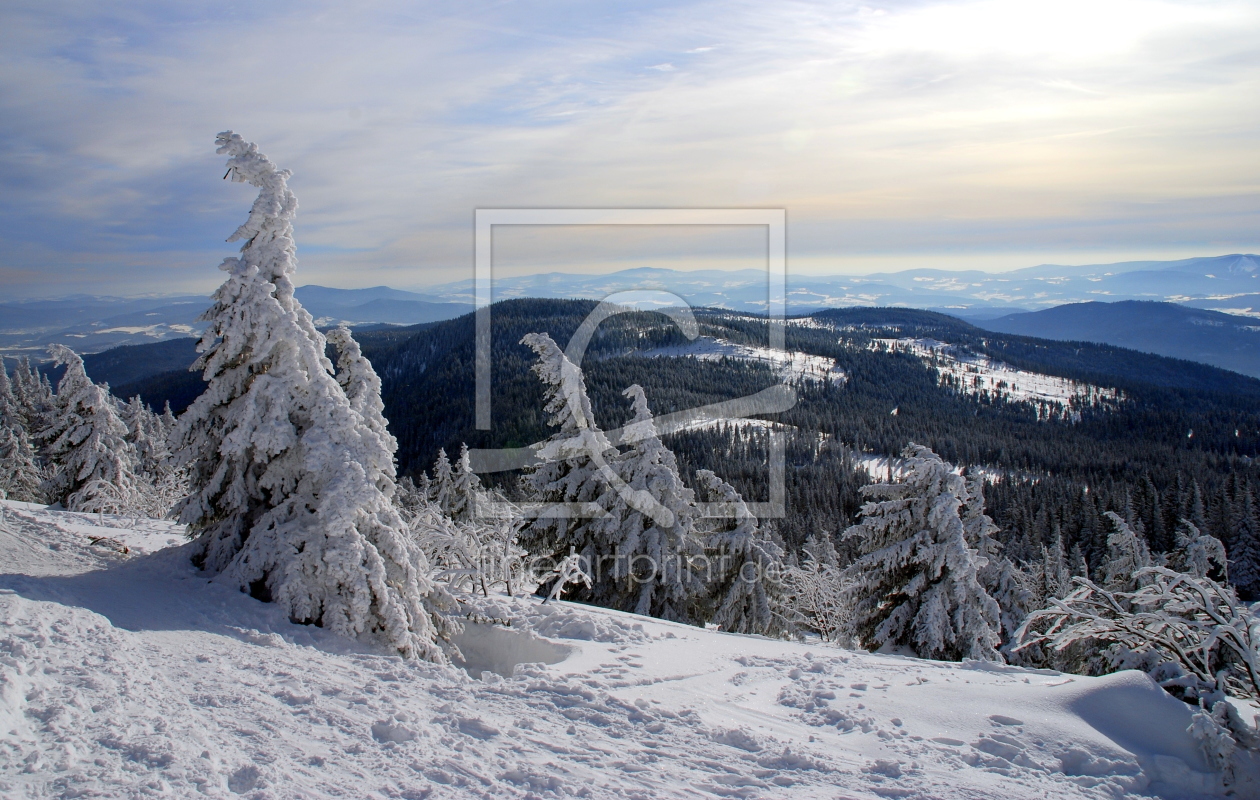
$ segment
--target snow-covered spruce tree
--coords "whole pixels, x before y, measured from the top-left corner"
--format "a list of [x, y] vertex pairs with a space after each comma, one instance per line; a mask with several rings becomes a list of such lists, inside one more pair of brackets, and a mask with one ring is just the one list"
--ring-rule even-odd
[[127, 430], [127, 439], [136, 452], [138, 470], [154, 479], [173, 470], [173, 466], [165, 429], [161, 418], [152, 412], [139, 396], [135, 396], [130, 401], [120, 404], [120, 416]]
[[448, 502], [447, 513], [457, 521], [469, 522], [473, 520], [476, 510], [476, 497], [481, 485], [479, 479], [472, 469], [469, 450], [466, 444], [461, 444], [460, 455], [451, 474], [452, 484]]
[[336, 378], [350, 403], [351, 408], [360, 415], [369, 431], [380, 440], [374, 450], [385, 457], [378, 466], [381, 478], [378, 482], [378, 487], [391, 496], [395, 489], [395, 469], [394, 458], [398, 448], [397, 439], [388, 431], [388, 423], [384, 416], [384, 405], [381, 396], [381, 382], [370, 362], [362, 355], [361, 348], [353, 338], [348, 328], [341, 326], [329, 332], [327, 339], [337, 351]]
[[45, 476], [38, 463], [28, 435], [24, 416], [12, 391], [10, 382], [2, 362], [0, 362], [0, 498], [29, 502], [41, 502], [43, 498], [41, 489]]
[[169, 449], [170, 430], [167, 426], [167, 419], [152, 412], [138, 395], [126, 403], [120, 404], [120, 415], [127, 429], [127, 440], [134, 448], [136, 455], [134, 490], [129, 496], [114, 492], [120, 512], [155, 518], [165, 518], [188, 494], [187, 471], [177, 466]]
[[449, 513], [453, 484], [452, 471], [449, 459], [443, 447], [438, 453], [434, 466], [434, 477], [429, 486], [429, 497], [443, 513]]
[[1064, 550], [1061, 531], [1056, 531], [1056, 535], [1047, 546], [1043, 546], [1041, 575], [1042, 581], [1039, 601], [1051, 597], [1061, 598], [1070, 592], [1073, 588], [1066, 554]]
[[113, 510], [113, 497], [127, 496], [134, 491], [135, 451], [127, 440], [127, 430], [118, 413], [116, 401], [105, 388], [94, 383], [86, 376], [82, 359], [67, 346], [55, 344], [48, 349], [55, 363], [66, 366], [66, 370], [59, 383], [54, 406], [48, 414], [48, 425], [38, 436], [46, 445], [52, 474], [41, 488], [51, 503], [61, 503], [67, 510], [92, 512]]
[[1260, 518], [1257, 514], [1256, 504], [1250, 486], [1246, 486], [1239, 498], [1233, 521], [1233, 540], [1229, 549], [1229, 571], [1230, 581], [1244, 600], [1253, 601], [1260, 598]]
[[1147, 544], [1119, 514], [1108, 511], [1105, 516], [1112, 522], [1115, 529], [1107, 538], [1107, 556], [1102, 572], [1102, 585], [1109, 590], [1120, 592], [1132, 591], [1137, 588], [1141, 570], [1151, 566], [1151, 556]]
[[[544, 506], [520, 531], [520, 544], [544, 570], [553, 569], [568, 556], [571, 548], [584, 560], [584, 569], [592, 575], [599, 558], [610, 553], [594, 526], [611, 504], [612, 491], [608, 477], [612, 471], [607, 462], [618, 455], [603, 432], [596, 426], [581, 370], [569, 361], [555, 342], [546, 333], [530, 333], [521, 342], [534, 350], [539, 359], [531, 368], [544, 384], [545, 410], [548, 423], [558, 429], [539, 452], [539, 463], [525, 475], [522, 485], [529, 499]], [[600, 575], [601, 581], [607, 580], [609, 570]], [[540, 594], [551, 587], [539, 586]], [[574, 508], [581, 510], [581, 514], [571, 513]]]
[[438, 642], [450, 625], [439, 609], [445, 596], [428, 578], [428, 567], [390, 499], [392, 455], [362, 415], [354, 410], [325, 356], [326, 341], [294, 296], [295, 247], [291, 223], [297, 204], [283, 172], [238, 135], [226, 131], [216, 139], [234, 181], [250, 183], [261, 190], [246, 221], [228, 241], [245, 241], [239, 257], [226, 258], [220, 268], [229, 274], [201, 319], [209, 324], [199, 344], [200, 357], [194, 365], [208, 383], [204, 392], [180, 418], [176, 435], [179, 461], [189, 469], [191, 493], [181, 507], [181, 519], [197, 537], [196, 564], [261, 600], [279, 603], [296, 622], [317, 624], [343, 636], [379, 641], [406, 655], [441, 661], [445, 658]]
[[862, 521], [844, 531], [844, 539], [857, 539], [860, 557], [844, 571], [857, 637], [864, 648], [908, 647], [920, 657], [944, 660], [969, 658], [1000, 661], [1001, 610], [979, 582], [979, 558], [968, 546], [960, 512], [967, 497], [966, 481], [934, 452], [912, 443], [903, 452], [903, 477], [897, 482], [865, 486], [862, 493], [870, 499], [861, 507]]
[[[965, 483], [966, 493], [961, 514], [967, 546], [976, 552], [977, 576], [984, 590], [997, 604], [1000, 610], [1000, 630], [1004, 653], [1015, 645], [1015, 635], [1026, 616], [1033, 609], [1033, 599], [1026, 587], [1026, 579], [1015, 564], [1001, 553], [1001, 543], [995, 538], [1000, 529], [985, 512], [983, 477], [977, 473], [967, 476]], [[1061, 535], [1056, 540], [1059, 557], [1057, 568], [1063, 575], [1055, 580], [1067, 580], [1062, 563]]]
[[11, 379], [11, 390], [15, 403], [15, 407], [21, 418], [30, 438], [34, 439], [40, 430], [46, 426], [45, 417], [53, 406], [53, 397], [47, 386], [30, 364], [29, 358], [23, 357], [18, 360]]
[[783, 613], [785, 588], [784, 581], [783, 548], [760, 528], [758, 518], [752, 514], [739, 492], [710, 470], [698, 470], [696, 476], [702, 502], [725, 504], [730, 515], [700, 521], [699, 527], [709, 568], [706, 619], [723, 631], [777, 636], [786, 632], [789, 627]]
[[[694, 624], [704, 622], [702, 607], [706, 592], [704, 577], [692, 565], [704, 552], [696, 531], [695, 496], [680, 477], [674, 454], [661, 442], [642, 387], [634, 384], [622, 393], [632, 402], [633, 419], [623, 430], [622, 441], [628, 449], [612, 458], [611, 467], [620, 484], [615, 481], [604, 505], [608, 515], [591, 522], [594, 546], [591, 563], [593, 569], [590, 602], [640, 614]], [[581, 599], [581, 589], [575, 599]]]

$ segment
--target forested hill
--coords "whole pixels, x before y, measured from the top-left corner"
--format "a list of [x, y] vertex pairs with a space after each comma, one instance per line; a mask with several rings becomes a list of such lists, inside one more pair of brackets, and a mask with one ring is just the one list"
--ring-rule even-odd
[[[989, 506], [1016, 558], [1033, 559], [1056, 540], [1094, 566], [1105, 551], [1104, 511], [1117, 510], [1139, 523], [1156, 551], [1170, 548], [1175, 524], [1187, 515], [1230, 544], [1244, 525], [1260, 526], [1253, 496], [1260, 489], [1253, 461], [1260, 445], [1260, 381], [1206, 366], [1108, 346], [1056, 342], [985, 331], [952, 317], [916, 310], [864, 308], [826, 311], [788, 324], [788, 346], [843, 377], [789, 374], [800, 399], [791, 410], [767, 417], [788, 434], [788, 516], [778, 527], [790, 546], [821, 530], [835, 534], [853, 521], [874, 458], [897, 453], [909, 442], [923, 443], [954, 463], [985, 468], [996, 480], [989, 488]], [[548, 437], [539, 381], [529, 372], [533, 354], [518, 342], [527, 332], [546, 331], [563, 346], [595, 304], [589, 301], [513, 300], [493, 306], [492, 431], [474, 430], [474, 317], [356, 334], [382, 379], [387, 418], [400, 443], [400, 471], [414, 473], [431, 465], [438, 447], [521, 447]], [[767, 343], [766, 322], [756, 316], [698, 309], [701, 339], [691, 344], [664, 315], [652, 313], [618, 315], [601, 324], [582, 363], [598, 421], [607, 428], [622, 425], [630, 414], [622, 389], [639, 382], [658, 415], [751, 394], [785, 379], [783, 366], [743, 355]], [[766, 427], [734, 423], [678, 432], [666, 438], [686, 471], [712, 468], [752, 499], [766, 500]], [[198, 377], [171, 373], [126, 387], [156, 404], [172, 393], [195, 394]], [[511, 489], [512, 473], [490, 478]]]

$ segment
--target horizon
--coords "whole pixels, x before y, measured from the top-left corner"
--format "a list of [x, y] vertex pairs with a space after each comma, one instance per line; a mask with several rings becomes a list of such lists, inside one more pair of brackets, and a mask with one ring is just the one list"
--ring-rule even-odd
[[[789, 263], [788, 281], [807, 279], [813, 281], [868, 279], [877, 276], [892, 276], [917, 272], [972, 273], [991, 275], [1010, 274], [1028, 270], [1062, 267], [1068, 269], [1119, 267], [1134, 265], [1170, 265], [1186, 261], [1237, 257], [1260, 259], [1257, 253], [1238, 252], [1195, 256], [1184, 259], [1140, 259], [1118, 262], [1075, 264], [1043, 263], [997, 271], [916, 267], [896, 271], [847, 274], [794, 274]], [[595, 272], [576, 272], [556, 270], [505, 276], [509, 279], [553, 276], [576, 277], [612, 276], [638, 271], [656, 270], [680, 274], [704, 272], [739, 273], [743, 272], [764, 274], [764, 269], [749, 267], [729, 269], [707, 266], [685, 269], [644, 265], [614, 270]], [[13, 304], [65, 301], [80, 299], [111, 299], [130, 300], [150, 298], [209, 297], [216, 287], [208, 287], [203, 295], [194, 290], [162, 293], [106, 294], [85, 292], [25, 297], [12, 297], [6, 302]], [[423, 285], [402, 285], [374, 284], [350, 286], [337, 286], [326, 283], [295, 283], [295, 290], [310, 287], [347, 291], [387, 289], [421, 295], [433, 290], [447, 289], [467, 283], [471, 285], [474, 279], [470, 276], [445, 282]]]

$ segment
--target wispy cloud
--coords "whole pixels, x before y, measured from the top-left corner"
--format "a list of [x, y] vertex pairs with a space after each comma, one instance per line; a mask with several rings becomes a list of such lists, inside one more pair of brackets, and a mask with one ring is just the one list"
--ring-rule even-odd
[[[6, 4], [0, 25], [0, 280], [17, 291], [185, 289], [217, 282], [216, 264], [251, 198], [247, 188], [223, 183], [212, 135], [233, 127], [291, 170], [301, 205], [298, 233], [304, 279], [340, 285], [433, 283], [460, 278], [470, 269], [472, 209], [495, 206], [783, 206], [789, 209], [793, 267], [821, 272], [929, 260], [1013, 267], [1085, 253], [1178, 255], [1255, 248], [1260, 166], [1254, 156], [1260, 124], [1260, 13], [1253, 4], [1152, 2], [962, 2], [857, 4], [704, 2], [611, 7], [577, 3], [286, 3], [240, 7], [54, 2]], [[607, 251], [590, 262], [618, 263]]]

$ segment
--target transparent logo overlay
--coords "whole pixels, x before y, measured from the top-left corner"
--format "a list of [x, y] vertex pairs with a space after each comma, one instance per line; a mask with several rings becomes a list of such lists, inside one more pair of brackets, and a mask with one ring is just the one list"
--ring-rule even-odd
[[[786, 274], [786, 211], [782, 209], [477, 209], [475, 216], [474, 265], [476, 314], [475, 401], [476, 429], [491, 430], [491, 332], [493, 264], [492, 236], [495, 225], [758, 225], [767, 227], [767, 301], [768, 347], [785, 350]], [[588, 345], [601, 323], [614, 315], [642, 310], [635, 306], [646, 305], [669, 318], [690, 341], [699, 337], [698, 324], [686, 299], [660, 289], [630, 288], [606, 296], [584, 320], [565, 347], [565, 358], [579, 371]], [[796, 403], [796, 394], [789, 385], [777, 385], [751, 395], [654, 417], [658, 434], [663, 435], [709, 421], [728, 421], [787, 410]], [[631, 506], [667, 528], [673, 522], [672, 513], [648, 494], [629, 487], [605, 461], [604, 455], [583, 432], [594, 429], [594, 419], [588, 421], [575, 393], [564, 388], [577, 386], [577, 370], [561, 384], [580, 431], [573, 439], [548, 448], [548, 452], [584, 453], [606, 482]], [[761, 519], [785, 517], [785, 435], [771, 426], [768, 430], [768, 502], [747, 502], [746, 510]], [[544, 442], [522, 448], [469, 450], [473, 471], [481, 474], [521, 469], [540, 463]], [[514, 509], [531, 517], [591, 518], [605, 513], [590, 503], [527, 503]], [[742, 513], [736, 503], [697, 503], [700, 517], [733, 518]], [[502, 517], [514, 510], [493, 502], [479, 502], [476, 512], [479, 517]], [[634, 435], [633, 426], [603, 432], [607, 442], [616, 447]]]

